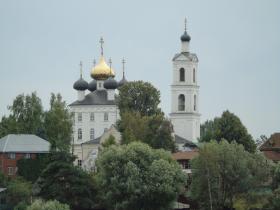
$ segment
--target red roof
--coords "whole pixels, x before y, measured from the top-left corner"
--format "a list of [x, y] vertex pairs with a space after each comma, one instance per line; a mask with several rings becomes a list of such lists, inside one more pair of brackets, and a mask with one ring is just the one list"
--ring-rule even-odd
[[265, 156], [267, 158], [274, 161], [280, 161], [280, 152], [278, 151], [263, 151], [263, 153]]
[[200, 153], [197, 151], [186, 151], [184, 152], [177, 152], [172, 154], [173, 159], [178, 160], [190, 160], [197, 156]]
[[260, 151], [262, 151], [266, 158], [267, 158], [274, 161], [280, 161], [280, 133], [274, 133], [271, 137], [260, 146]]

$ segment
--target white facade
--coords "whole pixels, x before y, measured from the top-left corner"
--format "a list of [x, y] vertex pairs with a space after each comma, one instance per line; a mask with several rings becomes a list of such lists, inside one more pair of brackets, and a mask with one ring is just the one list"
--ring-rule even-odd
[[175, 55], [173, 59], [173, 79], [171, 87], [171, 109], [170, 118], [173, 125], [175, 134], [187, 140], [191, 141], [196, 142], [200, 136], [200, 125], [199, 102], [199, 88], [197, 80], [197, 76], [198, 60], [196, 55], [189, 52], [189, 41], [182, 41], [181, 53]]
[[81, 105], [77, 106], [71, 106], [71, 111], [73, 114], [74, 119], [73, 128], [73, 144], [80, 144], [88, 141], [93, 140], [99, 137], [116, 122], [119, 118], [119, 111], [116, 105]]

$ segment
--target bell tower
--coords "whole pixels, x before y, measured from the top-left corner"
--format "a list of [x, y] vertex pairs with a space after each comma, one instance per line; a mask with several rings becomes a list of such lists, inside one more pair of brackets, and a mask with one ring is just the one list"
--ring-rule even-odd
[[173, 64], [173, 78], [171, 86], [171, 109], [170, 118], [173, 125], [175, 135], [177, 135], [189, 141], [196, 142], [200, 136], [200, 124], [199, 101], [199, 88], [197, 79], [198, 61], [196, 54], [190, 52], [189, 48], [191, 37], [187, 32], [186, 25], [186, 18], [185, 21], [185, 29], [183, 34], [181, 37], [181, 52], [176, 54], [175, 55], [172, 60]]

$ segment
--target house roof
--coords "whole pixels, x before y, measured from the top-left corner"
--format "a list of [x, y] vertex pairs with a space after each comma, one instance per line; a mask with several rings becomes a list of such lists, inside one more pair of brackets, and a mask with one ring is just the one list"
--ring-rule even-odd
[[271, 135], [271, 137], [260, 146], [260, 151], [264, 151], [279, 150], [280, 152], [280, 133], [275, 133]]
[[184, 138], [175, 134], [175, 143], [180, 144], [184, 144], [186, 146], [192, 147], [196, 148], [198, 146], [196, 144], [191, 141]]
[[7, 152], [14, 152], [33, 153], [47, 153], [49, 152], [50, 144], [49, 142], [35, 135], [27, 134], [10, 134], [0, 139], [0, 152], [4, 153]]
[[85, 96], [84, 100], [80, 101], [78, 101], [78, 100], [70, 104], [69, 106], [86, 105], [115, 105], [116, 103], [116, 101], [114, 100], [107, 100], [107, 91], [105, 90], [96, 90], [90, 93]]
[[97, 138], [96, 139], [87, 141], [83, 143], [82, 144], [82, 145], [87, 144], [100, 144], [100, 141], [102, 136], [101, 136]]
[[200, 153], [197, 151], [185, 151], [183, 152], [177, 152], [172, 154], [173, 159], [178, 160], [190, 160], [197, 156]]
[[280, 151], [263, 151], [264, 156], [269, 159], [273, 161], [280, 161]]

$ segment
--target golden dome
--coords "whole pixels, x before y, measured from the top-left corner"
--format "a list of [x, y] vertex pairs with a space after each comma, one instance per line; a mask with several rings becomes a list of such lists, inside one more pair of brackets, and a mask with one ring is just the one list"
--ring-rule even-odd
[[105, 80], [109, 78], [110, 76], [115, 77], [115, 74], [113, 69], [108, 66], [103, 56], [101, 56], [99, 63], [94, 67], [92, 68], [91, 73], [91, 77], [97, 80]]

